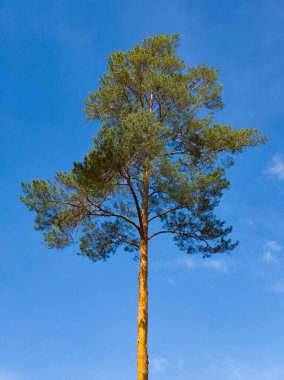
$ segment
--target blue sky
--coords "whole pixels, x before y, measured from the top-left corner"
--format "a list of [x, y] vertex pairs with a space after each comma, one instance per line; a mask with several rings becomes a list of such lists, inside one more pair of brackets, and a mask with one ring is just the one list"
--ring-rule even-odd
[[224, 86], [223, 97], [226, 107], [216, 118], [237, 128], [254, 127], [260, 129], [271, 138], [267, 144], [238, 157], [236, 165], [229, 173], [231, 188], [224, 197], [218, 214], [234, 226], [233, 237], [241, 241], [234, 253], [203, 260], [200, 256], [186, 257], [167, 239], [157, 239], [151, 246], [149, 280], [150, 291], [149, 344], [151, 380], [284, 380], [284, 233], [284, 130], [283, 126], [284, 66], [284, 5], [282, 0], [262, 0], [212, 1], [208, 0], [120, 1], [82, 1], [2, 0], [0, 4], [0, 61], [1, 189], [0, 334], [0, 380], [126, 380], [135, 378], [136, 356], [137, 263], [127, 253], [118, 253], [106, 263], [94, 263], [76, 255], [76, 246], [61, 253], [49, 251], [42, 246], [40, 234], [32, 230], [33, 217], [18, 199], [21, 181], [51, 177], [56, 170], [70, 170], [73, 161], [80, 160], [90, 147], [95, 128], [93, 124], [84, 124], [82, 111], [84, 98], [98, 86], [98, 80], [105, 70], [107, 57], [112, 51], [128, 49], [145, 37], [156, 34], [180, 32], [181, 36], [180, 54], [189, 65], [204, 63], [220, 69], [220, 80]]

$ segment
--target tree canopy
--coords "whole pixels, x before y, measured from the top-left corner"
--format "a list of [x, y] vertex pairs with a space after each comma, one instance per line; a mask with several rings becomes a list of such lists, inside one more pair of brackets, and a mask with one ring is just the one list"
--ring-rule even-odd
[[[186, 65], [176, 54], [179, 36], [160, 35], [144, 39], [141, 44], [126, 52], [119, 51], [110, 55], [106, 74], [102, 77], [99, 88], [87, 97], [84, 111], [89, 121], [98, 120], [102, 125], [93, 140], [93, 147], [85, 156], [83, 162], [76, 162], [70, 172], [58, 172], [53, 180], [36, 180], [22, 185], [24, 194], [21, 199], [35, 214], [35, 229], [43, 231], [46, 247], [51, 248], [63, 248], [80, 240], [80, 252], [94, 261], [107, 258], [121, 246], [126, 250], [133, 252], [139, 249], [140, 239], [144, 236], [148, 241], [160, 234], [170, 233], [178, 247], [188, 253], [201, 252], [204, 256], [232, 250], [236, 245], [230, 238], [231, 227], [226, 227], [223, 221], [217, 218], [214, 211], [224, 192], [230, 186], [224, 171], [234, 163], [233, 155], [244, 151], [246, 147], [258, 145], [266, 140], [258, 130], [252, 128], [239, 130], [215, 121], [215, 111], [224, 108], [221, 96], [222, 85], [218, 81], [218, 70], [204, 65], [192, 67]], [[160, 221], [151, 230], [151, 225], [156, 219]], [[143, 223], [143, 218], [147, 218], [147, 229]]]

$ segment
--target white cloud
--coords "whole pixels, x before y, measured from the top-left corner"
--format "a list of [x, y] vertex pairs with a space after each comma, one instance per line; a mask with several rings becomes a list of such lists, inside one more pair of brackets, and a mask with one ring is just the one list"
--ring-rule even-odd
[[262, 256], [262, 260], [270, 262], [273, 261], [275, 261], [274, 257], [270, 251], [265, 251]]
[[220, 259], [207, 258], [203, 259], [199, 258], [196, 260], [192, 258], [186, 257], [175, 261], [178, 266], [184, 267], [188, 269], [202, 268], [211, 269], [223, 272], [228, 272], [229, 269], [227, 264], [224, 260]]
[[269, 241], [268, 241], [264, 244], [264, 248], [265, 250], [261, 258], [262, 258], [263, 261], [272, 262], [278, 261], [277, 260], [277, 258], [275, 254], [276, 254], [282, 251], [282, 247], [277, 241], [271, 240]]
[[283, 180], [284, 178], [284, 161], [281, 154], [276, 154], [272, 159], [268, 166], [268, 167], [265, 172], [266, 174], [271, 175], [278, 177], [278, 179]]
[[150, 366], [152, 367], [153, 371], [160, 373], [165, 371], [167, 362], [167, 359], [163, 358], [150, 358]]

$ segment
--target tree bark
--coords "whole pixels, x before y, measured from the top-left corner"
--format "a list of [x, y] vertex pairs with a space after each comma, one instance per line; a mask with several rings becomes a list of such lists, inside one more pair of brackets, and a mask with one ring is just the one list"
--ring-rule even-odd
[[148, 348], [147, 344], [148, 336], [148, 243], [147, 238], [141, 237], [140, 246], [140, 256], [139, 279], [139, 285], [138, 308], [138, 329], [137, 352], [137, 380], [148, 380]]
[[[143, 186], [142, 207], [140, 231], [140, 259], [138, 285], [138, 318], [137, 323], [138, 327], [137, 350], [137, 380], [148, 380], [148, 372], [149, 374], [148, 365], [148, 226], [149, 222], [148, 217], [149, 187], [149, 177], [146, 169], [143, 174]], [[153, 109], [153, 94], [151, 91], [150, 100], [150, 114]]]

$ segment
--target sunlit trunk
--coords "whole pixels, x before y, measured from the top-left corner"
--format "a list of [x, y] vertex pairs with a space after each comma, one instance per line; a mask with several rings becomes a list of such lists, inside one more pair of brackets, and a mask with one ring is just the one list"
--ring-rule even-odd
[[148, 333], [148, 243], [146, 238], [141, 238], [140, 247], [140, 257], [139, 280], [139, 287], [138, 310], [138, 329], [137, 352], [137, 380], [148, 380], [148, 349], [147, 345]]
[[[149, 177], [146, 169], [143, 175], [143, 187], [142, 206], [140, 230], [140, 259], [138, 283], [138, 316], [137, 323], [138, 327], [137, 350], [137, 380], [148, 380], [148, 307], [148, 214], [149, 192]], [[154, 98], [151, 90], [150, 101], [150, 114], [153, 110], [153, 104]]]

